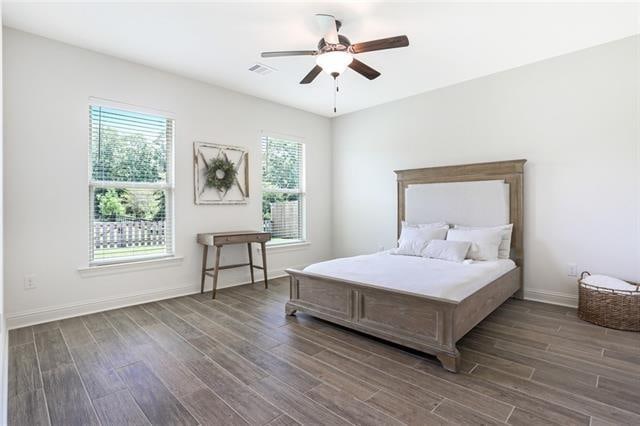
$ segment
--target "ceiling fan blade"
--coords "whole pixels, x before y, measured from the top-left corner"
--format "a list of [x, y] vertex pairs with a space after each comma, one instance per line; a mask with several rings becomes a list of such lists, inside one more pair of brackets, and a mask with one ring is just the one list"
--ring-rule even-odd
[[316, 14], [316, 19], [321, 30], [324, 35], [323, 37], [326, 43], [331, 44], [339, 44], [338, 33], [338, 27], [334, 16], [325, 14]]
[[367, 78], [367, 79], [372, 80], [380, 76], [381, 73], [372, 68], [360, 61], [354, 58], [352, 62], [349, 65], [350, 68]]
[[300, 82], [300, 84], [308, 84], [312, 82], [318, 75], [322, 70], [321, 66], [316, 65]]
[[349, 48], [350, 51], [355, 54], [366, 52], [389, 49], [397, 48], [401, 47], [405, 47], [409, 45], [409, 41], [406, 35], [402, 35], [388, 38], [353, 44]]
[[298, 51], [286, 51], [264, 52], [261, 53], [261, 57], [266, 58], [278, 57], [291, 56], [312, 56], [317, 55], [318, 52], [314, 50], [302, 50]]

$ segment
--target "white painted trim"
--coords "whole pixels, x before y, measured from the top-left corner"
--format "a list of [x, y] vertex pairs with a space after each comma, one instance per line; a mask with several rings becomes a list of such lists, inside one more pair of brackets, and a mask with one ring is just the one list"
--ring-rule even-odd
[[80, 267], [77, 269], [80, 274], [87, 277], [93, 276], [104, 275], [142, 270], [152, 269], [163, 267], [177, 266], [183, 262], [184, 258], [181, 256], [172, 256], [168, 256], [156, 257], [151, 259], [113, 263], [96, 264], [86, 267]]
[[[200, 284], [191, 284], [178, 287], [152, 290], [114, 297], [86, 300], [82, 302], [30, 310], [6, 315], [6, 330], [47, 322], [82, 315], [144, 303], [199, 293]], [[524, 296], [526, 300], [535, 301], [571, 307], [577, 307], [578, 301], [577, 295], [538, 289], [525, 289]], [[286, 276], [285, 267], [277, 270], [269, 272], [269, 280]], [[5, 373], [7, 364], [6, 351], [9, 333], [5, 333], [3, 345], [5, 352], [4, 363]], [[233, 287], [250, 283], [246, 282], [221, 284], [219, 288]], [[6, 391], [6, 374], [3, 374], [2, 381]], [[291, 266], [292, 269], [304, 269], [303, 265]]]
[[524, 298], [528, 300], [576, 308], [578, 305], [578, 298], [577, 294], [571, 294], [539, 289], [524, 289]]
[[[87, 300], [77, 303], [34, 309], [21, 312], [8, 314], [6, 318], [7, 330], [67, 318], [99, 312], [128, 306], [199, 293], [200, 289], [200, 283], [171, 288], [159, 289], [119, 296]], [[283, 268], [269, 273], [269, 279], [279, 278], [287, 275]], [[248, 282], [238, 282], [220, 286], [219, 288], [232, 287], [250, 283]]]
[[272, 137], [276, 139], [281, 139], [289, 141], [294, 142], [305, 144], [305, 137], [286, 133], [262, 129], [258, 132], [259, 136], [260, 142], [263, 137]]
[[7, 328], [11, 329], [82, 315], [118, 308], [126, 306], [174, 297], [177, 297], [194, 293], [200, 287], [196, 285], [187, 285], [179, 287], [147, 291], [121, 296], [93, 299], [77, 303], [61, 305], [50, 307], [33, 309], [7, 315]]
[[[295, 251], [306, 248], [311, 245], [311, 241], [301, 241], [293, 243], [289, 243], [271, 244], [273, 245], [266, 244], [266, 252], [286, 252]], [[257, 248], [258, 253], [262, 253], [261, 247]]]
[[88, 106], [93, 106], [124, 110], [145, 114], [153, 115], [169, 119], [175, 120], [176, 114], [172, 112], [162, 110], [139, 105], [135, 105], [117, 101], [96, 97], [89, 97], [88, 102]]

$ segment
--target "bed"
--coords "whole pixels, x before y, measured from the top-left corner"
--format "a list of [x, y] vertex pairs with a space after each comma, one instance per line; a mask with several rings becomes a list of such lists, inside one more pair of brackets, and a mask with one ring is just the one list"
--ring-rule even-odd
[[507, 299], [522, 296], [522, 276], [524, 264], [523, 235], [523, 171], [525, 160], [507, 161], [397, 171], [397, 230], [399, 238], [403, 220], [426, 224], [430, 220], [479, 226], [492, 226], [507, 223], [513, 223], [509, 258], [496, 261], [458, 263], [407, 256], [397, 256], [387, 252], [333, 260], [311, 265], [303, 270], [287, 269], [290, 279], [290, 299], [286, 304], [286, 313], [293, 316], [297, 311], [436, 356], [447, 371], [458, 372], [460, 356], [455, 343]]

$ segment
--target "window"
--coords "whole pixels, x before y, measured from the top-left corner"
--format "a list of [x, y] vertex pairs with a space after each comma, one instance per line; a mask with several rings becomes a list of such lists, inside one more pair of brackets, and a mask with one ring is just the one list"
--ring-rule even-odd
[[304, 241], [306, 237], [305, 232], [305, 226], [304, 159], [304, 145], [299, 142], [264, 136], [261, 141], [262, 151], [262, 213], [264, 230], [272, 233], [271, 245]]
[[89, 172], [90, 234], [89, 260], [93, 264], [140, 260], [173, 254], [173, 146], [174, 122], [171, 118], [92, 103], [89, 108], [90, 136], [90, 168]]

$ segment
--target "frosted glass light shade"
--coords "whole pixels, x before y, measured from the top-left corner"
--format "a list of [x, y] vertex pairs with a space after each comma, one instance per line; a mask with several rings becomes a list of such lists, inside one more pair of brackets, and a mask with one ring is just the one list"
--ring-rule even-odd
[[353, 60], [353, 56], [349, 52], [343, 51], [333, 51], [325, 53], [318, 55], [316, 61], [317, 65], [321, 67], [323, 71], [330, 75], [335, 73], [340, 74], [346, 69]]

